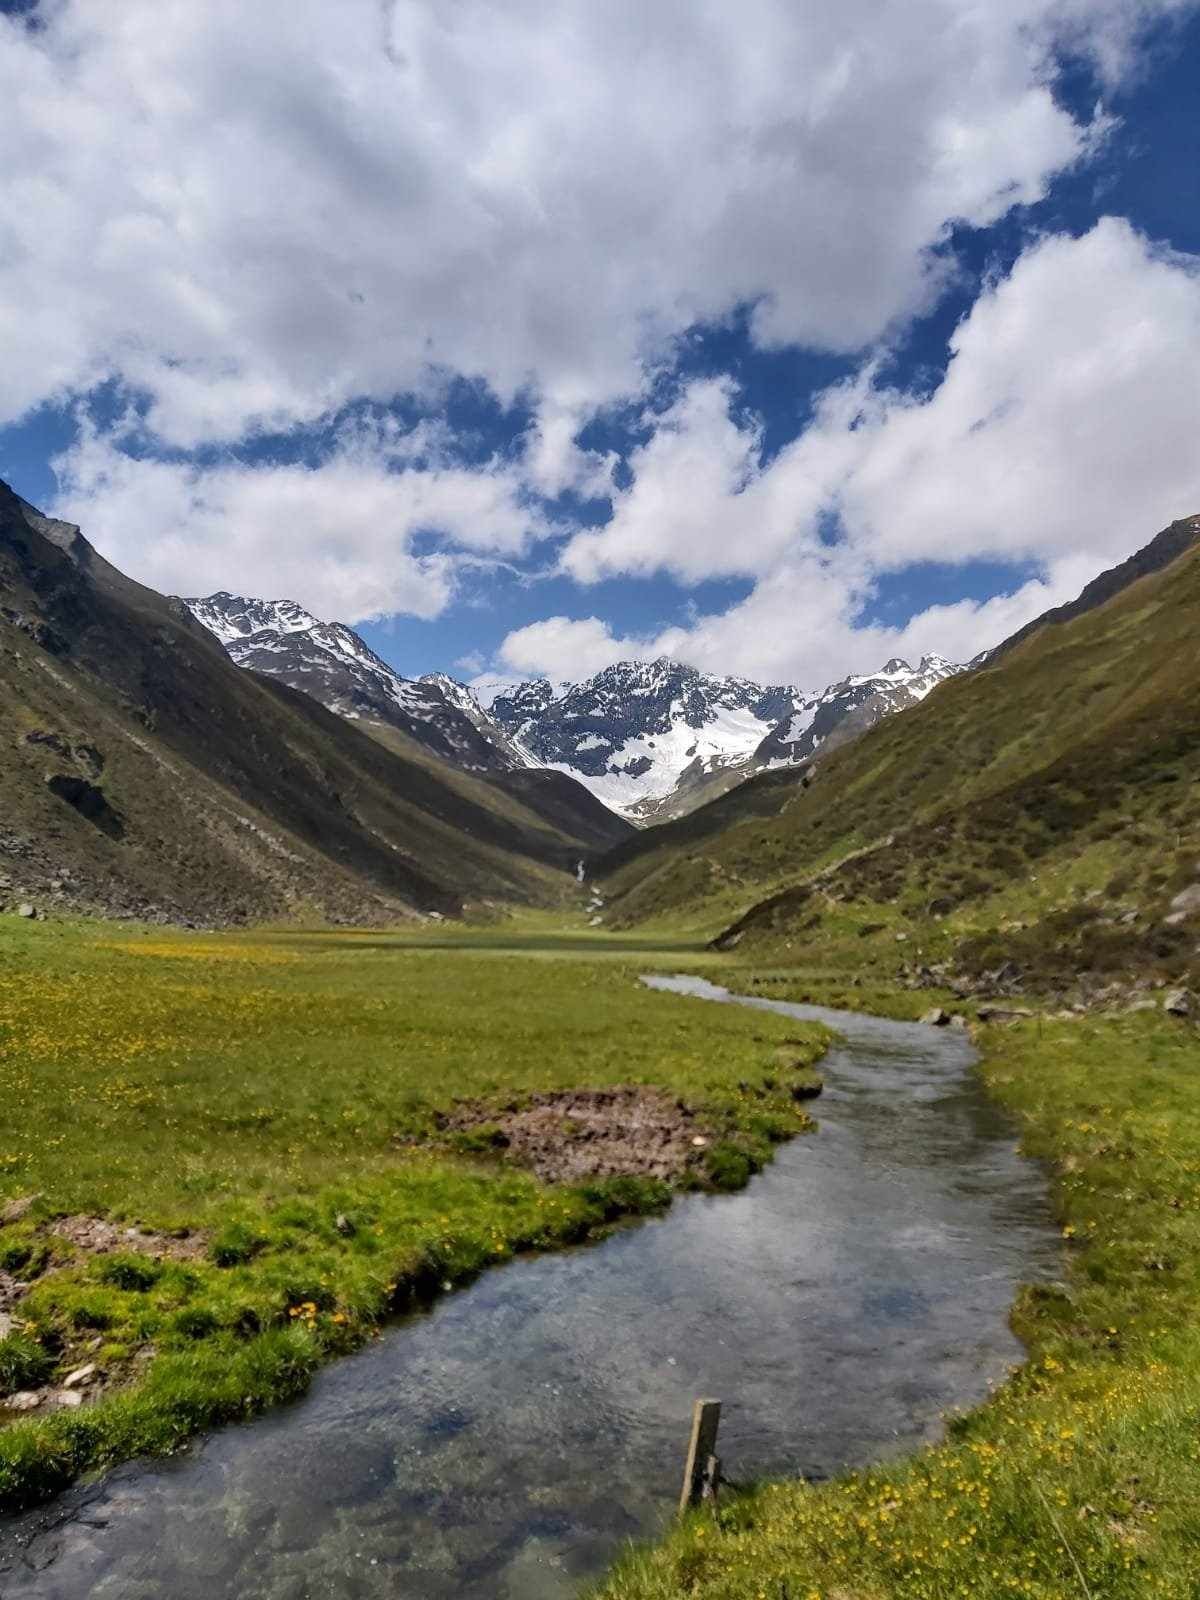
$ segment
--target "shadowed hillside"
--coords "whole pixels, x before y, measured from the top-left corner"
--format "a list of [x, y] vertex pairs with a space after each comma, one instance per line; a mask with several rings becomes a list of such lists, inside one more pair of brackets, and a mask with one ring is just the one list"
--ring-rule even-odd
[[103, 561], [72, 526], [45, 518], [0, 484], [0, 749], [0, 904], [60, 905], [119, 914], [214, 922], [305, 917], [371, 921], [423, 910], [455, 915], [468, 901], [489, 898], [551, 904], [571, 892], [571, 873], [582, 851], [625, 830], [616, 818], [607, 832], [591, 817], [576, 835], [567, 806], [559, 804], [553, 820], [481, 780], [384, 747], [301, 693], [237, 668], [183, 604], [137, 585]]

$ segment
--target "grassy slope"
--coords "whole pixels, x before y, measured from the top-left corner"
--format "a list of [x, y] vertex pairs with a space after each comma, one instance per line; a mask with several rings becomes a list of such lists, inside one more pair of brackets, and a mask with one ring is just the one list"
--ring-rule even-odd
[[[49, 881], [73, 874], [58, 892], [71, 904], [135, 914], [149, 905], [202, 920], [333, 916], [361, 923], [415, 906], [453, 913], [466, 901], [489, 897], [547, 904], [571, 894], [568, 870], [592, 836], [592, 823], [577, 837], [564, 814], [552, 820], [477, 778], [388, 750], [304, 696], [234, 667], [215, 639], [175, 603], [124, 579], [62, 525], [38, 525], [0, 484], [0, 743], [10, 753], [0, 767], [0, 868], [15, 880], [16, 898], [41, 898]], [[104, 769], [93, 777], [122, 821], [122, 837], [103, 832], [45, 787], [48, 772], [77, 773], [81, 747], [98, 750]], [[27, 739], [39, 732], [55, 735], [58, 746]]]
[[[1194, 785], [1200, 748], [1200, 551], [1191, 551], [1161, 574], [1145, 577], [1101, 608], [1026, 638], [993, 667], [944, 683], [923, 703], [826, 758], [807, 788], [790, 772], [769, 773], [683, 821], [637, 839], [613, 852], [606, 884], [611, 916], [628, 926], [667, 918], [707, 935], [733, 923], [751, 938], [784, 940], [857, 905], [860, 924], [925, 919], [931, 910], [951, 920], [955, 936], [981, 936], [1021, 917], [1043, 925], [1023, 941], [1039, 960], [1069, 945], [1071, 959], [1116, 966], [1176, 960], [1174, 970], [1186, 970], [1195, 942], [1194, 930], [1163, 931], [1159, 923], [1170, 894], [1191, 879], [1197, 863], [1192, 837], [1200, 812]], [[1136, 927], [1109, 932], [1087, 927], [1104, 908], [1079, 917], [1074, 904], [1088, 890], [1103, 890], [1141, 914]], [[1069, 912], [1063, 926], [1047, 920]]]
[[1026, 1598], [1030, 1600], [1141, 1600], [1152, 1595], [1189, 1600], [1200, 1591], [1200, 1553], [1195, 1510], [1200, 1494], [1200, 1098], [1195, 1033], [1187, 1024], [1140, 1016], [986, 1030], [983, 1074], [991, 1090], [1021, 1121], [1024, 1148], [1050, 1163], [1065, 1241], [1067, 1282], [1023, 1294], [1013, 1318], [1030, 1351], [1028, 1364], [984, 1408], [952, 1423], [946, 1445], [827, 1485], [776, 1483], [725, 1503], [717, 1517], [699, 1513], [658, 1549], [631, 1554], [601, 1589], [608, 1600], [923, 1600]]
[[[717, 1138], [709, 1154], [722, 1181], [767, 1157], [771, 1140], [809, 1125], [788, 1094], [789, 1069], [818, 1055], [821, 1032], [768, 1016], [710, 1010], [636, 986], [636, 971], [654, 953], [585, 933], [564, 944], [530, 924], [521, 956], [497, 953], [494, 937], [476, 929], [453, 951], [384, 935], [183, 935], [0, 920], [0, 1199], [35, 1192], [42, 1196], [26, 1219], [0, 1230], [0, 1270], [58, 1263], [18, 1305], [30, 1326], [0, 1345], [0, 1392], [94, 1361], [117, 1387], [97, 1404], [0, 1428], [0, 1505], [50, 1491], [87, 1466], [170, 1446], [208, 1422], [244, 1415], [303, 1386], [317, 1362], [360, 1341], [390, 1309], [519, 1250], [583, 1237], [619, 1210], [663, 1203], [662, 1185], [617, 1180], [584, 1188], [545, 1187], [521, 1172], [456, 1156], [429, 1143], [435, 1111], [460, 1097], [500, 1097], [551, 1088], [642, 1082], [662, 1085], [698, 1108]], [[72, 1255], [44, 1235], [48, 1217], [79, 1211], [159, 1229], [205, 1229], [208, 1255], [152, 1274]], [[673, 965], [697, 953], [674, 945], [658, 954]], [[334, 1226], [340, 1213], [354, 1225], [348, 1236]]]
[[[772, 994], [913, 1016], [944, 994], [896, 987], [902, 964], [950, 961], [961, 970], [1015, 957], [1035, 1007], [1086, 974], [1156, 982], [1197, 974], [1195, 922], [1163, 926], [1169, 897], [1197, 877], [1197, 755], [1200, 750], [1200, 552], [1192, 551], [1094, 609], [1024, 638], [991, 669], [941, 686], [928, 701], [825, 760], [808, 790], [789, 773], [770, 774], [679, 825], [617, 851], [607, 888], [615, 915], [650, 926], [666, 915], [704, 935], [731, 926], [742, 933], [726, 982]], [[773, 1484], [688, 1522], [659, 1549], [634, 1553], [600, 1590], [604, 1600], [945, 1600], [949, 1597], [1114, 1600], [1200, 1594], [1195, 1507], [1200, 1496], [1200, 1050], [1194, 1026], [1154, 1011], [981, 1029], [985, 1082], [1020, 1120], [1024, 1148], [1049, 1162], [1064, 1233], [1066, 1284], [1023, 1295], [1013, 1321], [1030, 1348], [1029, 1364], [983, 1409], [953, 1424], [945, 1446], [829, 1485]]]
[[566, 774], [544, 769], [519, 769], [509, 772], [474, 773], [448, 765], [401, 730], [387, 724], [364, 721], [358, 725], [381, 745], [436, 776], [437, 781], [477, 805], [484, 802], [489, 810], [530, 834], [539, 826], [544, 832], [540, 853], [550, 864], [573, 871], [579, 858], [599, 854], [615, 846], [633, 833], [633, 825], [609, 810], [582, 785]]

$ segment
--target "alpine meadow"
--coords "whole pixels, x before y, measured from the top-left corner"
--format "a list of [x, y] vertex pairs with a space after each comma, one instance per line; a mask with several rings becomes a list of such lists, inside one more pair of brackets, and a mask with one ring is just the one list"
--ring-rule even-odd
[[49, 1600], [1193, 1600], [1200, 1591], [1200, 171], [1197, 0], [918, 0], [667, 6], [391, 3], [0, 0], [7, 149], [0, 189], [0, 1598]]

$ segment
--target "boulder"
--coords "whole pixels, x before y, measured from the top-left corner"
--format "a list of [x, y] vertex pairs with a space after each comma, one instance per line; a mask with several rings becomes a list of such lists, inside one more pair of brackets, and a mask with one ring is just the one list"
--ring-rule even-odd
[[11, 1224], [21, 1220], [29, 1211], [39, 1196], [35, 1194], [27, 1194], [15, 1198], [0, 1208], [0, 1226]]
[[22, 918], [31, 919], [36, 918], [36, 909], [32, 904], [26, 903], [22, 903], [17, 908], [17, 915]]
[[951, 1021], [951, 1015], [941, 1007], [934, 1007], [922, 1015], [920, 1021], [924, 1024], [937, 1027], [944, 1027], [949, 1025]]
[[1175, 895], [1170, 902], [1170, 910], [1173, 915], [1181, 913], [1184, 918], [1200, 912], [1200, 884], [1192, 884]]
[[10, 1411], [22, 1412], [34, 1409], [41, 1404], [43, 1396], [41, 1391], [30, 1390], [26, 1391], [17, 1391], [1, 1403]]
[[96, 1372], [96, 1363], [89, 1363], [74, 1370], [63, 1379], [62, 1385], [63, 1389], [69, 1390], [89, 1382]]
[[1192, 998], [1187, 988], [1178, 988], [1168, 992], [1164, 999], [1163, 1008], [1170, 1015], [1185, 1018], [1192, 1014]]

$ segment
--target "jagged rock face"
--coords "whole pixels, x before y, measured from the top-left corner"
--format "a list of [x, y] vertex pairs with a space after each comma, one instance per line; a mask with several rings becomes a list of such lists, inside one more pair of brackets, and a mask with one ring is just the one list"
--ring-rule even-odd
[[920, 699], [938, 682], [961, 668], [927, 656], [917, 669], [894, 659], [877, 674], [843, 680], [819, 694], [732, 677], [716, 677], [664, 657], [652, 662], [619, 662], [581, 683], [496, 682], [468, 687], [439, 672], [406, 680], [380, 659], [352, 629], [320, 621], [295, 602], [250, 599], [223, 592], [184, 603], [222, 641], [235, 663], [298, 688], [340, 715], [396, 727], [442, 758], [469, 770], [499, 775], [543, 766], [576, 778], [610, 809], [643, 823], [681, 814], [763, 766], [804, 760], [832, 738], [839, 742]]
[[938, 655], [925, 656], [916, 669], [900, 658], [890, 659], [880, 672], [865, 676], [853, 676], [829, 686], [823, 693], [806, 700], [789, 719], [783, 721], [764, 739], [755, 752], [756, 764], [796, 763], [810, 757], [825, 744], [845, 742], [881, 720], [920, 701], [943, 680], [967, 669], [948, 662]]
[[527, 755], [494, 723], [467, 688], [440, 674], [416, 680], [405, 679], [374, 653], [359, 635], [343, 624], [322, 622], [291, 600], [265, 601], [221, 593], [184, 601], [194, 616], [221, 640], [233, 660], [240, 666], [280, 680], [304, 692], [341, 716], [394, 726], [443, 759], [473, 772], [507, 772], [530, 764]]
[[194, 615], [226, 645], [264, 631], [284, 634], [303, 632], [320, 625], [317, 618], [293, 601], [266, 601], [235, 596], [226, 591], [221, 591], [207, 597], [190, 599], [186, 603]]
[[801, 697], [789, 686], [763, 686], [743, 679], [715, 677], [662, 657], [654, 662], [620, 662], [579, 684], [555, 684], [542, 680], [501, 688], [490, 701], [490, 715], [545, 764], [574, 774], [611, 808], [647, 819], [674, 793], [686, 773], [711, 773], [742, 763], [777, 722], [795, 711]]
[[784, 685], [764, 686], [740, 678], [717, 678], [670, 660], [619, 663], [581, 684], [553, 684], [545, 680], [489, 687], [491, 716], [544, 762], [573, 774], [611, 807], [644, 823], [682, 814], [764, 765], [803, 761], [828, 741], [851, 737], [885, 716], [918, 702], [941, 680], [963, 669], [930, 655], [916, 669], [896, 658], [875, 674], [843, 680], [817, 695]]

